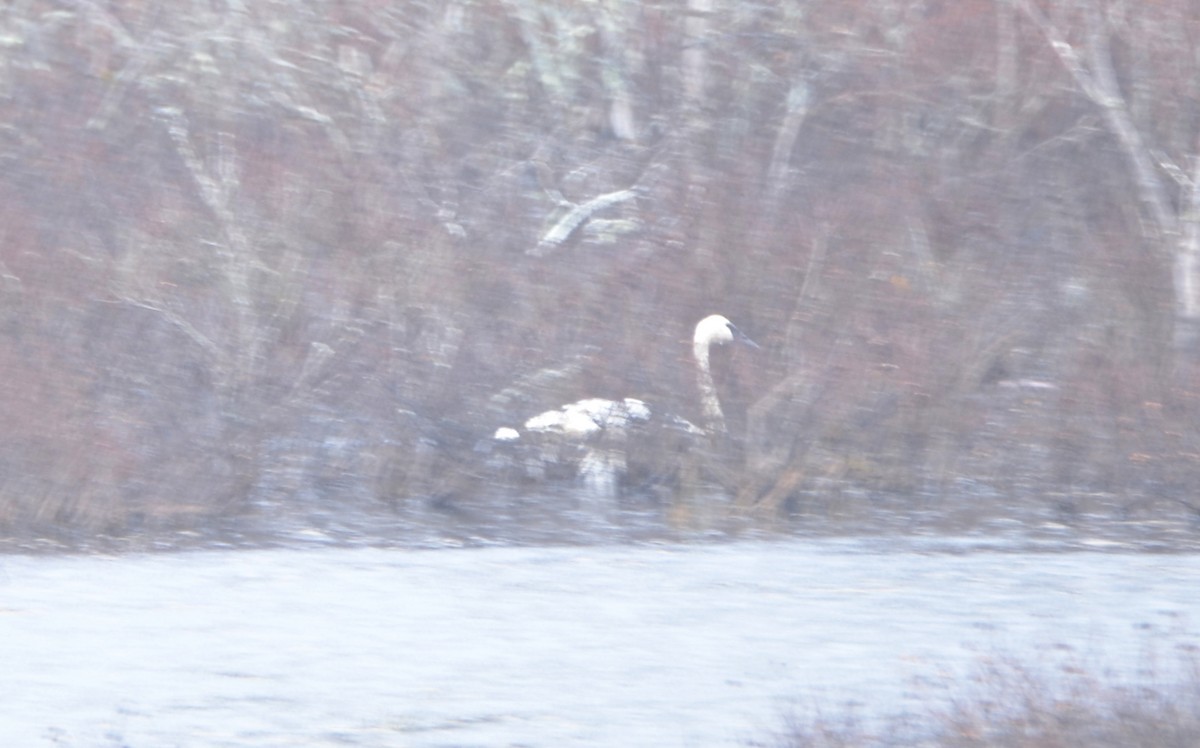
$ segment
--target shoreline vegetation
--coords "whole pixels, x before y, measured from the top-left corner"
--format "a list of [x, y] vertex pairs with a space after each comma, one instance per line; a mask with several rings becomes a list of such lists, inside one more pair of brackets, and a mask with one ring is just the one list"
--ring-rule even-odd
[[1105, 516], [1033, 520], [997, 517], [953, 523], [937, 512], [914, 514], [877, 511], [868, 516], [853, 514], [848, 517], [806, 517], [801, 521], [765, 527], [753, 521], [686, 528], [673, 527], [656, 511], [628, 512], [621, 516], [591, 516], [574, 508], [567, 497], [563, 508], [554, 513], [538, 512], [537, 521], [510, 515], [485, 519], [435, 512], [401, 515], [388, 511], [290, 513], [217, 517], [176, 527], [134, 527], [112, 532], [76, 527], [41, 528], [44, 532], [0, 533], [0, 554], [121, 553], [275, 548], [378, 547], [421, 549], [515, 546], [769, 542], [839, 539], [869, 547], [906, 548], [932, 553], [1029, 552], [1200, 553], [1200, 534], [1192, 521], [1114, 519]]
[[[409, 539], [606, 540], [571, 503], [576, 488], [548, 458], [491, 444], [496, 429], [583, 398], [635, 398], [693, 424], [704, 422], [689, 340], [697, 318], [720, 312], [762, 347], [714, 351], [710, 366], [729, 436], [701, 447], [677, 432], [599, 445], [626, 476], [615, 539], [755, 532], [983, 532], [997, 521], [1143, 532], [1159, 522], [1171, 541], [1200, 537], [1200, 282], [1197, 156], [1195, 0], [1090, 0], [1043, 13], [1050, 1], [961, 0], [913, 6], [855, 0], [780, 2], [509, 0], [187, 3], [167, 14], [159, 3], [26, 0], [0, 11], [0, 533], [19, 543], [150, 545], [191, 532], [219, 543], [317, 533], [340, 539], [369, 516]], [[716, 492], [736, 510], [723, 513], [704, 500]]]
[[1190, 644], [1175, 644], [1170, 652], [1148, 657], [1135, 673], [1115, 673], [1070, 652], [1053, 652], [1035, 662], [1009, 654], [981, 658], [967, 678], [940, 683], [943, 692], [939, 705], [901, 716], [864, 719], [858, 707], [811, 709], [789, 713], [777, 735], [746, 743], [755, 748], [1024, 748], [1194, 748], [1200, 744], [1200, 649]]

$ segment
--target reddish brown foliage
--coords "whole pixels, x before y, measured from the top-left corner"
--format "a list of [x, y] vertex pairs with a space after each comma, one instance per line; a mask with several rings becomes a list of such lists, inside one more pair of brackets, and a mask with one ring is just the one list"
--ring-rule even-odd
[[[24, 531], [57, 523], [107, 523], [296, 500], [397, 504], [463, 492], [447, 477], [477, 474], [472, 446], [498, 426], [580, 395], [645, 396], [696, 418], [687, 337], [692, 322], [712, 310], [727, 314], [765, 345], [763, 353], [716, 362], [733, 426], [740, 501], [803, 512], [827, 497], [884, 496], [921, 506], [967, 499], [984, 514], [1100, 503], [1106, 512], [1196, 512], [1196, 358], [1175, 345], [1169, 249], [1147, 226], [1125, 158], [1038, 31], [1019, 11], [989, 2], [745, 4], [720, 10], [705, 39], [705, 100], [687, 101], [687, 19], [652, 3], [623, 12], [579, 3], [262, 3], [244, 16], [224, 11], [166, 14], [134, 1], [57, 13], [28, 6], [7, 19], [11, 53], [0, 72], [0, 197], [0, 409], [6, 433], [0, 524]], [[1126, 8], [1111, 29], [1113, 57], [1146, 139], [1176, 163], [1187, 164], [1197, 141], [1194, 53], [1198, 22], [1180, 1]], [[639, 197], [606, 209], [546, 256], [528, 255], [566, 208], [635, 185]], [[1076, 41], [1082, 21], [1067, 13], [1054, 19]], [[622, 115], [637, 127], [632, 140], [615, 124]], [[550, 386], [537, 373], [563, 370]]]

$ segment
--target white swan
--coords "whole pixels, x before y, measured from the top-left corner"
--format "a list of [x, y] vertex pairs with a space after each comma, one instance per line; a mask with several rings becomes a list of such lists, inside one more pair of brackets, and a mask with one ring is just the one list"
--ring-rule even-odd
[[722, 433], [725, 429], [724, 416], [710, 369], [710, 350], [713, 345], [721, 345], [732, 342], [740, 342], [755, 348], [760, 347], [722, 315], [715, 314], [704, 318], [696, 326], [693, 338], [693, 356], [697, 371], [697, 380], [705, 422], [705, 430], [710, 434]]
[[[550, 435], [554, 437], [547, 447], [527, 461], [528, 472], [542, 474], [544, 465], [573, 457], [576, 462], [575, 473], [589, 489], [601, 494], [614, 494], [620, 479], [627, 471], [626, 441], [631, 426], [652, 420], [652, 412], [645, 402], [630, 397], [619, 401], [599, 398], [588, 398], [530, 417], [524, 424], [524, 433], [531, 435]], [[693, 354], [703, 420], [703, 429], [674, 414], [661, 414], [665, 426], [694, 435], [716, 436], [725, 432], [724, 416], [710, 369], [710, 351], [713, 346], [737, 341], [758, 349], [756, 344], [723, 315], [715, 314], [703, 318], [696, 326], [693, 337]], [[493, 442], [515, 444], [524, 440], [521, 430], [506, 426], [495, 430]], [[563, 455], [563, 446], [573, 451], [570, 455]]]

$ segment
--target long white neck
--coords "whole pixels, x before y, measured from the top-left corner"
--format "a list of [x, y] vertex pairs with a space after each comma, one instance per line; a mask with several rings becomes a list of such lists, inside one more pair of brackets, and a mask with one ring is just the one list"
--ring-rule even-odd
[[725, 421], [711, 373], [709, 359], [710, 344], [708, 341], [696, 340], [693, 347], [693, 353], [697, 369], [697, 380], [706, 430], [711, 434], [725, 433]]

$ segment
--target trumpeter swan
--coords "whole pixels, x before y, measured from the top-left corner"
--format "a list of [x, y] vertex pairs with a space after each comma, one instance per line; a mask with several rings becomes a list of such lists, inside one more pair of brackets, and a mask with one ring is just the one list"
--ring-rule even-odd
[[[617, 400], [587, 398], [535, 415], [524, 422], [524, 433], [531, 435], [552, 436], [556, 444], [563, 441], [577, 446], [575, 473], [590, 488], [599, 493], [614, 493], [619, 478], [627, 471], [626, 435], [632, 425], [651, 421], [652, 411], [645, 402], [632, 398]], [[756, 344], [723, 315], [713, 314], [702, 319], [695, 327], [692, 348], [704, 428], [697, 427], [683, 418], [670, 414], [660, 414], [666, 426], [692, 434], [714, 436], [725, 433], [724, 415], [710, 369], [710, 352], [712, 347], [737, 341], [758, 349]], [[496, 430], [492, 440], [503, 443], [518, 443], [524, 438], [520, 430], [506, 426]], [[543, 449], [532, 459], [538, 463], [562, 460], [561, 449]]]

